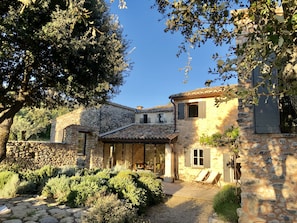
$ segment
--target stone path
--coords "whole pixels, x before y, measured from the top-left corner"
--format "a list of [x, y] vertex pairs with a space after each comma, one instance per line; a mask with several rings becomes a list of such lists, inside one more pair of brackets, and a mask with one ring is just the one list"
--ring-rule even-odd
[[56, 203], [51, 203], [37, 196], [21, 196], [16, 198], [6, 199], [0, 199], [0, 207], [5, 205], [8, 209], [8, 213], [0, 213], [0, 222], [3, 223], [59, 223], [77, 223], [81, 222], [81, 216], [85, 209], [81, 208], [70, 208], [64, 205], [59, 205]]

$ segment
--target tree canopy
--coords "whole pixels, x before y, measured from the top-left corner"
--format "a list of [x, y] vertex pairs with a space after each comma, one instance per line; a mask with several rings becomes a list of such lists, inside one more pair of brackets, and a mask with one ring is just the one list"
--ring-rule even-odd
[[66, 113], [70, 111], [67, 107], [60, 107], [55, 109], [41, 108], [30, 108], [26, 107], [21, 109], [15, 116], [10, 131], [10, 140], [25, 140], [23, 141], [32, 140], [41, 140], [45, 141], [50, 139], [51, 121], [57, 117]]
[[248, 1], [234, 0], [219, 0], [215, 1], [203, 0], [177, 0], [173, 1], [165, 0], [155, 0], [158, 9], [167, 19], [165, 31], [174, 33], [179, 32], [183, 35], [184, 39], [180, 46], [180, 52], [186, 51], [188, 43], [194, 47], [198, 47], [208, 41], [213, 41], [216, 45], [229, 44], [230, 48], [226, 55], [219, 55], [214, 52], [214, 58], [217, 62], [217, 66], [209, 71], [218, 75], [217, 78], [205, 81], [207, 85], [211, 84], [216, 81], [222, 81], [222, 83], [232, 78], [239, 78], [240, 83], [246, 83], [251, 81], [251, 76], [254, 69], [260, 69], [261, 77], [255, 85], [249, 88], [237, 88], [235, 92], [229, 88], [226, 91], [226, 96], [238, 97], [249, 103], [256, 103], [259, 96], [259, 88], [265, 86], [268, 90], [268, 94], [276, 96], [293, 95], [297, 95], [297, 49], [296, 45], [297, 41], [297, 4], [296, 0], [252, 0]]
[[122, 85], [125, 72], [129, 66], [127, 55], [128, 42], [123, 37], [119, 22], [109, 14], [108, 7], [103, 0], [2, 0], [0, 6], [0, 90], [0, 162], [5, 156], [6, 151], [5, 147], [13, 117], [23, 107], [39, 107], [41, 104], [46, 107], [55, 107], [59, 105], [66, 105], [70, 106], [75, 104], [92, 105], [103, 102], [118, 92], [118, 86]]

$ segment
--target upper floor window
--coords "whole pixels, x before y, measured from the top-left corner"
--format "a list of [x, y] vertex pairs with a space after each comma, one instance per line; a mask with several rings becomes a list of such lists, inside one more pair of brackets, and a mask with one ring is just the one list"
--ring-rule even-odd
[[143, 114], [142, 118], [140, 118], [140, 123], [150, 123], [150, 119], [148, 115], [149, 114]]
[[159, 113], [158, 116], [158, 123], [164, 123], [165, 121], [164, 114], [163, 113]]
[[190, 103], [178, 103], [177, 110], [178, 108], [178, 119], [193, 118], [197, 118], [195, 117], [201, 118], [205, 118], [206, 116], [206, 102], [204, 101], [198, 101], [200, 102]]
[[[254, 123], [255, 133], [297, 133], [297, 105], [296, 107], [297, 97], [295, 96], [286, 96], [282, 97], [274, 96], [270, 96], [267, 88], [264, 86], [258, 89], [260, 95], [258, 100], [258, 104], [254, 106]], [[256, 68], [253, 72], [253, 81], [254, 85], [260, 80], [262, 80], [261, 74], [259, 68]], [[268, 96], [264, 95], [267, 94]]]
[[148, 123], [148, 116], [149, 115], [145, 114], [143, 116], [143, 123]]
[[198, 103], [191, 103], [193, 104], [188, 104], [188, 117], [198, 117]]

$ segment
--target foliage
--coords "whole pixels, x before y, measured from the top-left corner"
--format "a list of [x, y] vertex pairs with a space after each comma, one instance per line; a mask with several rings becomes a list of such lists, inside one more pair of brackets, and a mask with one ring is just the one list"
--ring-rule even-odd
[[71, 192], [71, 180], [70, 178], [65, 176], [60, 176], [62, 177], [54, 177], [48, 180], [48, 181], [43, 188], [41, 193], [43, 197], [51, 198], [55, 199], [57, 202], [62, 203], [66, 203], [68, 199], [68, 197]]
[[80, 179], [80, 181], [72, 182], [71, 187], [71, 191], [67, 199], [67, 204], [72, 207], [75, 207], [84, 206], [88, 198], [94, 196], [96, 192], [104, 191], [104, 192], [108, 190], [107, 185], [107, 181], [103, 179], [99, 178], [95, 175], [94, 176], [90, 175], [92, 176], [85, 176]]
[[0, 173], [0, 190], [2, 190], [5, 185], [15, 173], [10, 171], [3, 171], [1, 172]]
[[218, 214], [219, 217], [226, 221], [230, 222], [234, 222], [234, 223], [238, 221], [238, 218], [236, 210], [241, 207], [240, 206], [240, 188], [236, 188], [235, 186], [229, 185], [225, 185], [215, 196], [213, 202], [213, 207], [214, 211]]
[[37, 189], [36, 188], [36, 184], [34, 182], [30, 181], [22, 180], [24, 181], [21, 181], [17, 189], [17, 194], [32, 194], [36, 193]]
[[[230, 146], [233, 150], [236, 150], [237, 149], [236, 144], [236, 140], [238, 139], [239, 135], [239, 128], [237, 127], [233, 127], [233, 126], [229, 128], [222, 134], [220, 133], [216, 133], [210, 136], [208, 136], [204, 134], [200, 137], [200, 143], [202, 144], [214, 146]], [[235, 152], [237, 151], [233, 151]]]
[[[217, 64], [216, 68], [210, 69], [210, 73], [217, 74], [217, 79], [205, 81], [207, 85], [217, 81], [225, 83], [232, 78], [237, 78], [238, 73], [240, 83], [245, 83], [250, 82], [252, 73], [256, 68], [260, 70], [262, 75], [260, 80], [248, 89], [239, 87], [235, 88], [225, 87], [225, 99], [236, 97], [241, 98], [243, 102], [250, 103], [257, 103], [259, 95], [258, 89], [264, 86], [269, 90], [266, 94], [275, 96], [296, 95], [297, 87], [297, 52], [296, 48], [297, 38], [297, 5], [296, 0], [261, 0], [253, 1], [233, 0], [211, 1], [206, 0], [196, 1], [188, 1], [178, 0], [174, 1], [164, 0], [156, 0], [156, 5], [159, 11], [167, 18], [165, 31], [169, 31], [173, 33], [178, 32], [182, 34], [184, 39], [180, 46], [180, 53], [187, 50], [187, 46], [198, 47], [208, 41], [212, 41], [217, 45], [229, 44], [229, 51], [224, 55], [218, 55], [215, 51], [213, 57]], [[275, 78], [278, 82], [278, 86], [275, 85]]]
[[64, 114], [70, 110], [66, 107], [61, 107], [56, 109], [38, 108], [23, 108], [15, 115], [13, 125], [11, 126], [10, 139], [13, 140], [21, 140], [38, 139], [42, 137], [47, 140], [50, 138], [50, 134], [51, 120], [55, 118], [59, 115]]
[[9, 171], [18, 173], [19, 171], [20, 173], [21, 168], [19, 164], [17, 163], [0, 163], [0, 172], [5, 171]]
[[57, 176], [58, 172], [58, 168], [53, 167], [48, 165], [47, 165], [43, 167], [34, 171], [30, 170], [23, 173], [20, 173], [20, 177], [22, 181], [27, 181], [31, 188], [33, 184], [34, 185], [35, 185], [34, 189], [36, 190], [30, 192], [35, 193], [40, 193], [47, 182], [51, 177], [53, 177]]
[[0, 198], [11, 198], [16, 196], [17, 189], [19, 184], [19, 178], [17, 173], [7, 171], [5, 172], [0, 172]]
[[148, 202], [147, 191], [143, 188], [139, 187], [138, 182], [138, 175], [129, 170], [125, 170], [127, 171], [122, 171], [120, 172], [115, 176], [109, 180], [109, 184], [114, 193], [117, 193], [120, 199], [125, 199], [132, 203], [134, 207], [138, 207], [141, 212], [145, 206], [146, 207]]
[[0, 7], [0, 101], [0, 161], [6, 157], [6, 144], [13, 117], [23, 107], [41, 107], [51, 108], [61, 105], [70, 107], [79, 104], [90, 106], [105, 102], [118, 92], [118, 87], [123, 84], [124, 75], [129, 65], [127, 58], [128, 54], [127, 50], [128, 42], [123, 39], [121, 26], [115, 17], [109, 14], [109, 10], [104, 0], [66, 0], [18, 1], [2, 0]]
[[58, 175], [66, 175], [64, 176], [70, 177], [76, 175], [77, 170], [78, 170], [76, 166], [63, 166], [61, 167], [60, 167], [58, 171]]
[[136, 209], [132, 207], [130, 203], [128, 203], [123, 200], [118, 199], [117, 195], [113, 194], [103, 195], [97, 192], [95, 196], [89, 198], [87, 204], [92, 207], [90, 211], [85, 215], [83, 217], [83, 222], [104, 223], [113, 223], [144, 222], [139, 220]]
[[[78, 169], [74, 167], [68, 166], [57, 168], [50, 166], [45, 166], [36, 170], [16, 173], [9, 171], [4, 171], [0, 172], [0, 196], [13, 196], [16, 194], [40, 194], [45, 197], [67, 205], [71, 207], [82, 207], [90, 204], [94, 205], [93, 209], [97, 219], [93, 222], [100, 222], [98, 219], [105, 214], [100, 211], [110, 208], [110, 199], [119, 198], [114, 204], [115, 208], [114, 213], [105, 213], [112, 217], [111, 219], [115, 219], [119, 218], [119, 222], [127, 222], [122, 219], [134, 219], [130, 222], [145, 222], [139, 218], [134, 218], [134, 213], [141, 213], [150, 205], [156, 204], [162, 201], [164, 194], [163, 194], [161, 181], [153, 174], [147, 171], [140, 171], [139, 174], [130, 170], [125, 170], [115, 173], [111, 170], [106, 169], [102, 170], [96, 169], [89, 170], [83, 169]], [[95, 199], [100, 198], [104, 202], [99, 204]], [[105, 199], [103, 196], [107, 196]]]
[[148, 197], [147, 205], [152, 205], [160, 203], [164, 198], [164, 196], [162, 188], [161, 180], [158, 180], [149, 176], [142, 176], [139, 178], [139, 182], [143, 185], [142, 186], [147, 192], [147, 199]]

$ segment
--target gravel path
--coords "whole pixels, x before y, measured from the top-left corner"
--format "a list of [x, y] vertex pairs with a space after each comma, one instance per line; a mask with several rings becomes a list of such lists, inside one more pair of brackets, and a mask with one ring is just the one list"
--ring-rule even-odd
[[206, 223], [210, 221], [213, 214], [212, 201], [203, 201], [198, 199], [194, 199], [176, 196], [172, 196], [167, 198], [166, 202], [155, 206], [151, 207], [146, 214], [146, 219], [153, 223]]

